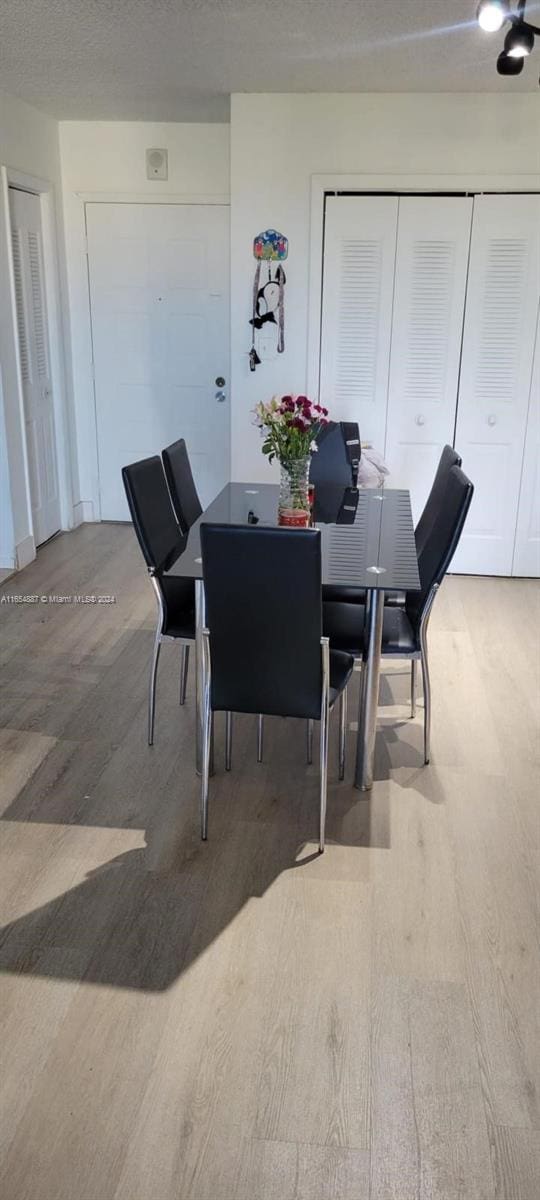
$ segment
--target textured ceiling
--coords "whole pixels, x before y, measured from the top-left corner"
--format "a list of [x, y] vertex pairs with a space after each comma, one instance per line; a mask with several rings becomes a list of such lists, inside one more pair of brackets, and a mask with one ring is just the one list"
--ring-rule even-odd
[[[230, 92], [487, 91], [535, 91], [538, 86], [540, 47], [518, 78], [501, 78], [494, 67], [503, 36], [483, 34], [474, 18], [477, 0], [83, 0], [0, 0], [0, 88], [61, 119], [228, 120]], [[528, 12], [540, 24], [540, 0], [528, 0]]]

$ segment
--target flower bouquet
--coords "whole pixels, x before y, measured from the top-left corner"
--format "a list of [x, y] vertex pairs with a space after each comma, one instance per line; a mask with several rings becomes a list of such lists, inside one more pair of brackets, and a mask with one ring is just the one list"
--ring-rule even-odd
[[281, 469], [279, 509], [279, 524], [305, 526], [309, 524], [310, 511], [309, 500], [309, 474], [311, 455], [317, 448], [315, 440], [322, 427], [328, 424], [328, 410], [319, 404], [314, 404], [305, 395], [286, 395], [282, 397], [274, 397], [267, 403], [261, 402], [254, 408], [255, 420], [263, 435], [262, 451], [271, 463], [275, 458], [279, 461]]

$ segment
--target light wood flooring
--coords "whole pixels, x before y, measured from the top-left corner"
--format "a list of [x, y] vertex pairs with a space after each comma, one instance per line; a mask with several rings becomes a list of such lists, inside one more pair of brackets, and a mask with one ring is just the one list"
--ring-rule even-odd
[[[186, 708], [178, 708], [179, 647], [164, 646], [160, 669], [155, 747], [145, 745], [146, 692], [155, 603], [132, 531], [128, 526], [95, 525], [61, 536], [41, 550], [37, 562], [2, 586], [0, 594], [115, 594], [115, 605], [1, 604], [2, 810], [0, 849], [2, 928], [0, 943], [0, 1194], [4, 1200], [537, 1200], [540, 1194], [539, 981], [535, 918], [538, 859], [538, 586], [526, 581], [455, 577], [447, 579], [435, 606], [430, 637], [434, 695], [433, 764], [421, 767], [422, 710], [408, 720], [408, 674], [399, 663], [385, 665], [377, 741], [376, 782], [370, 799], [353, 790], [354, 732], [349, 735], [346, 783], [338, 784], [334, 729], [326, 854], [317, 855], [317, 766], [305, 767], [303, 724], [267, 719], [264, 765], [256, 765], [254, 720], [236, 719], [232, 773], [223, 773], [223, 723], [218, 722], [208, 844], [199, 841], [193, 750], [194, 687], [191, 667]], [[354, 721], [358, 683], [355, 675], [350, 715]]]

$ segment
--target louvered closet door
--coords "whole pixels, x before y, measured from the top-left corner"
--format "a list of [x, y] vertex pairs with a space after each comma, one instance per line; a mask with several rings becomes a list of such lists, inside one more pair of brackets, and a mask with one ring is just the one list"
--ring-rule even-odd
[[383, 451], [385, 433], [398, 203], [395, 197], [330, 197], [326, 200], [320, 390], [321, 401], [327, 404], [336, 420], [358, 420], [362, 439], [371, 441], [378, 450]]
[[475, 198], [455, 446], [463, 457], [464, 468], [475, 484], [475, 494], [459, 548], [451, 568], [457, 572], [511, 575], [538, 306], [540, 231], [540, 196], [481, 196]]
[[57, 468], [52, 384], [50, 373], [48, 332], [44, 285], [40, 201], [38, 196], [10, 188], [10, 206], [13, 259], [22, 384], [23, 388], [27, 448], [33, 521], [33, 532], [36, 546], [45, 541], [61, 527], [61, 520]]
[[525, 437], [525, 443], [512, 574], [519, 576], [540, 577], [540, 309], [539, 311], [531, 385], [529, 409]]
[[392, 486], [410, 489], [413, 515], [416, 524], [427, 498], [444, 443], [453, 444], [456, 413], [467, 269], [473, 202], [469, 197], [402, 197], [399, 202], [398, 228], [385, 456], [390, 468]]

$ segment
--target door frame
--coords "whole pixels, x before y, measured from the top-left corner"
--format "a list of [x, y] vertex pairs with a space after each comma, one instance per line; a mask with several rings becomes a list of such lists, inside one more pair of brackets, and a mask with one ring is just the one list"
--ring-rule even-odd
[[[230, 210], [230, 196], [225, 194], [192, 194], [175, 193], [170, 195], [162, 194], [151, 197], [147, 194], [114, 192], [110, 193], [100, 193], [82, 192], [77, 194], [77, 200], [81, 206], [84, 229], [86, 264], [86, 291], [88, 307], [89, 345], [91, 358], [92, 418], [94, 437], [92, 452], [94, 461], [92, 473], [96, 481], [96, 490], [92, 497], [92, 515], [89, 519], [99, 522], [102, 520], [101, 503], [101, 485], [99, 468], [97, 403], [94, 367], [93, 331], [93, 318], [90, 282], [90, 265], [88, 249], [88, 236], [87, 211], [88, 205], [111, 204], [141, 205], [154, 207], [158, 205], [212, 207], [224, 207]], [[230, 378], [231, 332], [232, 313], [229, 317], [229, 376]], [[228, 293], [230, 304], [230, 266], [229, 268]], [[231, 449], [231, 441], [229, 437], [229, 457]], [[229, 418], [231, 424], [231, 408]]]
[[[0, 169], [0, 254], [6, 266], [0, 286], [0, 305], [10, 318], [5, 323], [5, 335], [2, 339], [3, 376], [5, 384], [4, 406], [6, 422], [6, 437], [14, 535], [13, 566], [19, 570], [36, 557], [27, 445], [23, 386], [21, 373], [13, 263], [9, 193], [10, 186], [37, 195], [40, 202], [44, 281], [53, 405], [61, 523], [61, 529], [69, 529], [73, 523], [71, 456], [66, 399], [65, 347], [58, 259], [58, 245], [54, 186], [52, 182], [3, 165]], [[13, 478], [16, 473], [22, 480], [22, 489], [18, 492], [14, 486]]]
[[306, 369], [307, 395], [318, 398], [321, 345], [322, 302], [323, 286], [325, 198], [328, 194], [381, 192], [399, 195], [432, 194], [480, 194], [484, 192], [505, 193], [540, 193], [540, 175], [463, 174], [350, 174], [335, 173], [331, 174], [314, 174], [311, 178], [310, 235], [308, 278], [308, 320]]

